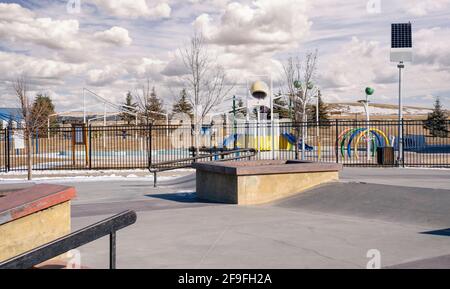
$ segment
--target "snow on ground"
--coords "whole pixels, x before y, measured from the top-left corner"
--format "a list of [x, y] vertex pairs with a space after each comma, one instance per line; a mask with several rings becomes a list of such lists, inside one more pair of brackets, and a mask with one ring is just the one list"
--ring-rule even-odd
[[[77, 182], [91, 182], [124, 181], [149, 181], [153, 182], [153, 174], [151, 174], [146, 170], [123, 170], [101, 171], [82, 171], [78, 170], [70, 171], [63, 171], [37, 171], [33, 172], [33, 183], [54, 183]], [[22, 182], [26, 181], [27, 176], [26, 172], [11, 172], [9, 173], [0, 173], [0, 184]], [[170, 172], [170, 175], [158, 175], [158, 181], [166, 181], [178, 178], [180, 177], [182, 173], [191, 172], [195, 172], [191, 169], [179, 169]]]
[[[343, 114], [365, 114], [365, 111], [363, 105], [342, 105], [341, 103], [338, 107], [331, 109], [331, 112], [339, 112]], [[398, 108], [386, 108], [371, 106], [369, 109], [371, 115], [394, 115], [398, 114]], [[426, 115], [432, 111], [431, 109], [425, 109], [406, 107], [404, 109], [404, 114], [409, 115]]]

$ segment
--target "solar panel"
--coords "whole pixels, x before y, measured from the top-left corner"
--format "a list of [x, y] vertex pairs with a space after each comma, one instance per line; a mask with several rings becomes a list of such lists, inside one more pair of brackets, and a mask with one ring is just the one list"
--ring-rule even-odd
[[412, 48], [412, 27], [411, 23], [399, 23], [395, 24], [392, 24], [392, 39], [391, 37], [392, 48]]

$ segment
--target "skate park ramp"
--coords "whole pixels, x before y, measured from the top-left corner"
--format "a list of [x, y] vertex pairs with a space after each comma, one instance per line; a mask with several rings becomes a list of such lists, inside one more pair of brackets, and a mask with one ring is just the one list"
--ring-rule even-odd
[[293, 210], [307, 211], [330, 215], [339, 215], [381, 220], [389, 222], [411, 224], [435, 228], [450, 228], [450, 190], [423, 188], [364, 183], [333, 183], [320, 186], [298, 195], [273, 204], [272, 206]]

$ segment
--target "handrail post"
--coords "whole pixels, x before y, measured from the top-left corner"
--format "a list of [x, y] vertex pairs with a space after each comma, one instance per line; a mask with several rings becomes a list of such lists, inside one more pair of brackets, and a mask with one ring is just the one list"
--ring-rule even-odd
[[116, 269], [116, 231], [112, 231], [110, 235], [110, 269]]

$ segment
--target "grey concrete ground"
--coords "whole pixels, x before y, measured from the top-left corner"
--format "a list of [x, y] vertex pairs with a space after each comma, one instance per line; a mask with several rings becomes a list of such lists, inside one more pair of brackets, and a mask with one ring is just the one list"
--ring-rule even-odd
[[[66, 181], [65, 185], [74, 185], [78, 191], [78, 197], [73, 204], [73, 229], [81, 228], [125, 209], [137, 210], [138, 222], [118, 233], [118, 267], [123, 268], [365, 268], [369, 260], [366, 255], [369, 249], [380, 250], [382, 267], [405, 268], [450, 268], [450, 170], [379, 169], [346, 168], [342, 174], [341, 182], [321, 186], [305, 193], [276, 203], [262, 206], [246, 207], [206, 203], [195, 198], [195, 177], [186, 171], [177, 179], [162, 181], [159, 188], [152, 188], [152, 181], [114, 181], [70, 183]], [[81, 248], [83, 265], [99, 268], [106, 268], [108, 263], [108, 239], [104, 238]]]

